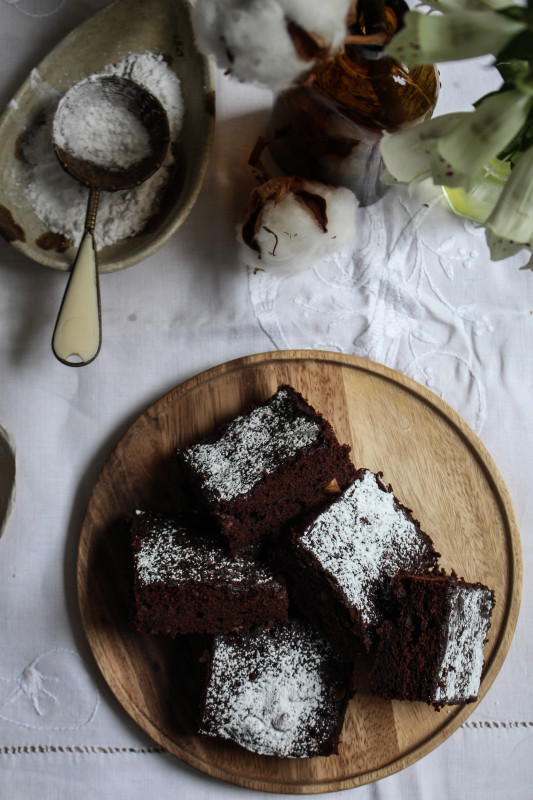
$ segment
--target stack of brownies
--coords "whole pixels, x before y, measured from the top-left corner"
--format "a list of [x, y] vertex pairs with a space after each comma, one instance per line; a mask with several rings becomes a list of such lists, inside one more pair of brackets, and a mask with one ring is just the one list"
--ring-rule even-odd
[[484, 648], [494, 601], [494, 592], [479, 583], [468, 583], [439, 569], [438, 558], [430, 538], [377, 474], [352, 466], [347, 445], [340, 445], [330, 423], [290, 386], [284, 385], [268, 400], [245, 411], [210, 438], [176, 452], [194, 501], [194, 510], [171, 517], [137, 509], [130, 524], [134, 557], [134, 624], [140, 632], [172, 636], [196, 633], [213, 635], [197, 732], [230, 740], [255, 753], [294, 758], [337, 754], [351, 683], [353, 664], [360, 652], [373, 653], [372, 692], [384, 698], [425, 701], [436, 707], [476, 700], [484, 659]]

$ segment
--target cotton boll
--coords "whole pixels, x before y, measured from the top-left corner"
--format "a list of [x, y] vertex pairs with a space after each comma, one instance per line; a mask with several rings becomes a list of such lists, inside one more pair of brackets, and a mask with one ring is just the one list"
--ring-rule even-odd
[[261, 217], [261, 223], [255, 238], [260, 251], [260, 257], [266, 266], [287, 267], [291, 269], [304, 269], [312, 265], [313, 256], [322, 249], [322, 240], [325, 235], [313, 216], [293, 195], [288, 194], [278, 203], [267, 203]]
[[346, 21], [349, 11], [353, 4], [352, 0], [317, 0], [279, 0], [285, 11], [285, 16], [295, 22], [301, 27], [323, 41], [324, 45], [328, 47], [334, 52], [338, 51], [342, 46], [346, 35], [347, 26]]
[[309, 64], [298, 56], [288, 32], [286, 21], [283, 11], [276, 0], [260, 0], [260, 5], [254, 4], [248, 13], [237, 13], [226, 28], [224, 37], [227, 48], [233, 55], [231, 68], [236, 77], [245, 82], [252, 82], [267, 86], [275, 91], [282, 89], [303, 73], [309, 71]]
[[352, 242], [355, 237], [355, 225], [357, 202], [354, 194], [348, 188], [327, 186], [323, 184], [294, 177], [270, 179], [253, 192], [238, 229], [238, 239], [240, 246], [240, 257], [245, 263], [262, 268], [275, 270], [279, 274], [287, 274], [312, 267], [326, 257]]
[[199, 48], [212, 53], [221, 67], [228, 69], [241, 81], [256, 83], [279, 91], [304, 78], [317, 66], [328, 61], [342, 46], [346, 33], [346, 17], [353, 0], [331, 0], [327, 4], [321, 0], [198, 0], [193, 13], [193, 21]]

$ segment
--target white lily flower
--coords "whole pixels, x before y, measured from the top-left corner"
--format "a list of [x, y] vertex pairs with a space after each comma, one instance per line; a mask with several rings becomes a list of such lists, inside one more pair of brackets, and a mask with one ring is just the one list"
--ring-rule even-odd
[[478, 11], [461, 8], [442, 15], [424, 14], [414, 11], [408, 12], [404, 18], [405, 27], [394, 36], [386, 48], [387, 54], [399, 61], [411, 65], [425, 63], [453, 61], [481, 56], [489, 53], [496, 54], [515, 36], [527, 28], [525, 23], [514, 20], [490, 10]]
[[520, 158], [515, 165], [503, 189], [498, 202], [485, 223], [486, 227], [497, 237], [519, 244], [531, 244], [533, 240], [533, 147], [530, 147]]
[[423, 177], [432, 177], [434, 184], [452, 187], [462, 187], [469, 191], [479, 178], [486, 164], [498, 155], [523, 127], [533, 103], [532, 97], [517, 90], [511, 90], [487, 97], [474, 111], [452, 113], [433, 118], [409, 129], [392, 134], [385, 134], [381, 144], [381, 152], [387, 171], [382, 177], [384, 183], [410, 183]]
[[517, 90], [510, 90], [491, 95], [484, 99], [473, 112], [465, 112], [453, 129], [439, 138], [432, 166], [433, 179], [436, 184], [471, 189], [485, 165], [508, 145], [520, 131], [525, 123], [533, 103], [532, 97]]

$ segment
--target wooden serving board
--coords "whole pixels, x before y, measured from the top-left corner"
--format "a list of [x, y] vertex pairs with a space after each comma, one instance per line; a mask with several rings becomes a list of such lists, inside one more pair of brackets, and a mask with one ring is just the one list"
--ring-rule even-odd
[[280, 383], [290, 383], [330, 420], [341, 442], [350, 443], [354, 465], [382, 472], [401, 501], [410, 508], [434, 541], [444, 567], [472, 581], [480, 581], [495, 590], [496, 601], [479, 699], [487, 693], [507, 654], [518, 617], [522, 580], [520, 537], [509, 494], [488, 452], [462, 419], [441, 400], [415, 382], [383, 366], [351, 356], [311, 351], [286, 351], [251, 356], [216, 367], [175, 388], [145, 412], [116, 445], [94, 486], [81, 532], [78, 561], [78, 590], [84, 627], [98, 665], [115, 696], [134, 721], [161, 746], [186, 763], [214, 777], [257, 790], [293, 793], [325, 792], [353, 787], [390, 775], [420, 759], [450, 736], [472, 712], [476, 705], [444, 708], [439, 714], [423, 703], [391, 702], [374, 698], [368, 692], [364, 662], [356, 671], [357, 692], [349, 706], [338, 756], [299, 760], [257, 756], [231, 744], [196, 736], [191, 728], [195, 702], [195, 673], [189, 668], [189, 637], [178, 637], [175, 641], [138, 634], [128, 623], [128, 601], [131, 582], [131, 558], [124, 518], [138, 506], [170, 511], [182, 501], [172, 456], [174, 447], [186, 445], [236, 415], [249, 401], [260, 401], [272, 395]]

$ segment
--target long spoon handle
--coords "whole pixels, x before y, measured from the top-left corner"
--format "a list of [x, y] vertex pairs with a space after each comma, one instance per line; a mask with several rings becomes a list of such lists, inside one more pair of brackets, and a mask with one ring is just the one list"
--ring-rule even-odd
[[87, 212], [85, 231], [70, 276], [59, 312], [52, 340], [52, 348], [57, 359], [68, 366], [83, 366], [94, 360], [99, 353], [102, 333], [100, 296], [97, 257], [93, 233], [99, 192], [91, 190]]

